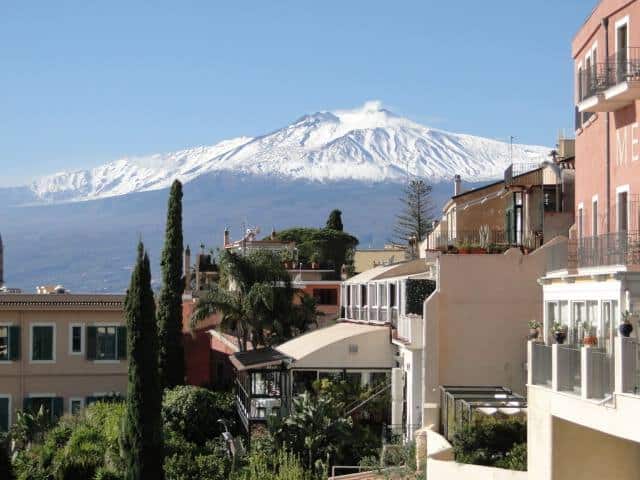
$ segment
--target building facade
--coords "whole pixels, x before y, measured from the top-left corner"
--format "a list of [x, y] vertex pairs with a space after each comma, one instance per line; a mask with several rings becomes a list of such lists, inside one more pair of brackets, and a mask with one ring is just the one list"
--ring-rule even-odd
[[[560, 479], [566, 477], [636, 479], [640, 468], [640, 437], [634, 427], [640, 418], [640, 346], [638, 342], [638, 313], [640, 309], [640, 245], [638, 241], [639, 212], [637, 199], [640, 192], [640, 159], [637, 118], [640, 95], [640, 1], [604, 0], [598, 4], [574, 38], [572, 47], [575, 69], [576, 157], [575, 220], [565, 259], [559, 258], [540, 280], [542, 286], [544, 323], [541, 342], [530, 342], [528, 349], [529, 449], [529, 478]], [[627, 320], [634, 331], [626, 338], [629, 327], [619, 328]]]
[[119, 295], [93, 295], [62, 293], [38, 294], [22, 294], [0, 293], [0, 431], [8, 428], [14, 419], [16, 410], [26, 409], [37, 410], [42, 406], [52, 417], [58, 417], [65, 413], [75, 412], [101, 397], [126, 394], [127, 374], [126, 329], [123, 316], [124, 297]]

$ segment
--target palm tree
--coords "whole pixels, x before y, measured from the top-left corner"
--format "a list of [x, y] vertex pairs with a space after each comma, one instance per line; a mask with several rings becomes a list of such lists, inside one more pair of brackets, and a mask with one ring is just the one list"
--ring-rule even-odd
[[247, 349], [249, 341], [254, 345], [268, 345], [284, 336], [291, 336], [292, 298], [294, 292], [289, 274], [282, 264], [279, 257], [269, 251], [260, 251], [244, 256], [224, 250], [220, 256], [221, 284], [212, 287], [207, 294], [200, 299], [191, 318], [192, 327], [209, 316], [218, 312], [222, 314], [220, 329], [233, 335], [237, 338], [241, 352]]

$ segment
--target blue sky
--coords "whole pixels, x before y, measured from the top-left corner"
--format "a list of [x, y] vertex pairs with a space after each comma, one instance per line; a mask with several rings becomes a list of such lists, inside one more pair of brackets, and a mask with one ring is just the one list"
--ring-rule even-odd
[[119, 1], [99, 2], [43, 1], [1, 3], [0, 16], [0, 185], [19, 185], [38, 175], [95, 166], [121, 156], [169, 151], [241, 135], [257, 135], [272, 131], [309, 112], [356, 107], [370, 99], [380, 99], [389, 110], [437, 128], [503, 139], [515, 134], [522, 143], [553, 145], [559, 129], [572, 130], [572, 91], [571, 38], [594, 6], [595, 0], [540, 0], [524, 2], [510, 0], [408, 1], [351, 0], [295, 1]]

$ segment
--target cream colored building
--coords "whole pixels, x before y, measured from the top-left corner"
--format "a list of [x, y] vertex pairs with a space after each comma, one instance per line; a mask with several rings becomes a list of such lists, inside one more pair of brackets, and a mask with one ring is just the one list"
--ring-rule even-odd
[[407, 249], [389, 246], [381, 249], [356, 249], [354, 256], [354, 268], [356, 273], [362, 273], [376, 267], [402, 262], [408, 259]]
[[124, 297], [120, 295], [97, 295], [60, 293], [38, 294], [0, 294], [0, 430], [6, 429], [15, 418], [15, 411], [26, 408], [37, 409], [42, 405], [53, 417], [75, 411], [100, 397], [116, 394], [125, 395], [127, 382], [126, 333], [123, 316]]

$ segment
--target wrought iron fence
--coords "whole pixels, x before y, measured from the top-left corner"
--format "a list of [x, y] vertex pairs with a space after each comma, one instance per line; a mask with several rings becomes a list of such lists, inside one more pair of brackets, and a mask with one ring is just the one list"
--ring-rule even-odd
[[582, 387], [581, 349], [562, 345], [558, 349], [558, 390], [572, 393], [580, 395]]
[[532, 369], [532, 381], [534, 385], [539, 385], [551, 388], [552, 384], [552, 347], [541, 343], [532, 343], [532, 365], [528, 367]]
[[569, 268], [574, 267], [582, 268], [615, 265], [640, 265], [640, 231], [626, 231], [606, 234], [590, 237], [585, 237], [575, 240], [570, 241], [568, 250], [567, 261]]
[[505, 171], [504, 176], [505, 186], [508, 187], [510, 186], [524, 183], [528, 185], [539, 185], [543, 184], [543, 175], [540, 163], [524, 162], [518, 162], [510, 165]]
[[510, 244], [508, 235], [504, 230], [492, 229], [482, 232], [479, 230], [459, 230], [449, 235], [445, 233], [434, 238], [434, 248], [439, 249], [445, 249], [449, 247], [462, 247], [466, 246], [483, 247], [485, 248], [491, 245], [506, 245]]
[[636, 47], [631, 47], [617, 52], [609, 56], [606, 62], [597, 63], [588, 68], [578, 72], [578, 83], [581, 96], [580, 100], [585, 99], [598, 94], [607, 89], [626, 81], [636, 80], [640, 79], [640, 48]]

